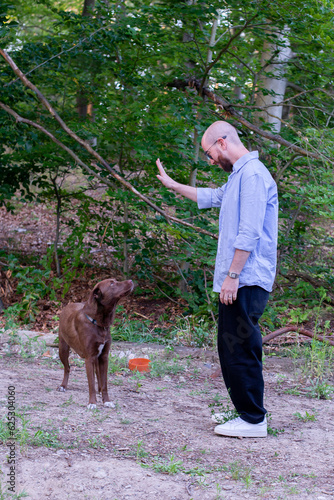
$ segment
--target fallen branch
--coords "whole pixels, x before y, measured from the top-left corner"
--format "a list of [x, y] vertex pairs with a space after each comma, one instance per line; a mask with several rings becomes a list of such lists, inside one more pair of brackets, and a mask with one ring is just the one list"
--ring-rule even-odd
[[[263, 337], [262, 338], [262, 344], [267, 344], [271, 340], [281, 335], [292, 331], [304, 335], [308, 337], [334, 346], [334, 341], [330, 338], [319, 335], [309, 330], [295, 326], [286, 326], [275, 331]], [[221, 368], [220, 367], [214, 371], [209, 377], [214, 379], [222, 376]]]
[[322, 342], [328, 343], [333, 346], [334, 346], [334, 338], [333, 340], [327, 337], [322, 336], [312, 332], [312, 331], [296, 326], [287, 326], [282, 328], [281, 328], [267, 335], [262, 338], [262, 343], [264, 344], [268, 342], [274, 338], [288, 332], [293, 331], [313, 339], [318, 340]]
[[184, 90], [188, 87], [191, 88], [195, 88], [200, 95], [208, 97], [213, 102], [224, 109], [225, 112], [247, 128], [255, 132], [265, 138], [280, 144], [297, 153], [303, 156], [326, 161], [333, 165], [334, 165], [334, 161], [328, 158], [324, 155], [308, 151], [286, 140], [278, 134], [274, 134], [268, 131], [261, 129], [247, 120], [235, 110], [231, 104], [224, 98], [216, 94], [206, 87], [201, 88], [201, 84], [198, 80], [194, 79], [182, 80], [175, 79], [174, 81], [167, 84], [168, 87], [172, 87]]

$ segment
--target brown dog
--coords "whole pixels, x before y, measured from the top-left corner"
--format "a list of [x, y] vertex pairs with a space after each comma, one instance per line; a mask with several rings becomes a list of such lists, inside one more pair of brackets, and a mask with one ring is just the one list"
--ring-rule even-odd
[[116, 307], [120, 300], [132, 292], [134, 285], [131, 280], [119, 282], [113, 279], [107, 279], [98, 283], [90, 294], [87, 301], [83, 303], [70, 303], [61, 311], [59, 325], [59, 356], [64, 366], [64, 377], [58, 391], [66, 391], [70, 369], [68, 358], [70, 346], [81, 357], [85, 359], [85, 364], [89, 388], [89, 400], [88, 409], [96, 408], [95, 370], [97, 376], [98, 384], [98, 391], [102, 393], [102, 401], [106, 407], [115, 407], [109, 398], [107, 387], [108, 357], [111, 343], [110, 327], [114, 319]]

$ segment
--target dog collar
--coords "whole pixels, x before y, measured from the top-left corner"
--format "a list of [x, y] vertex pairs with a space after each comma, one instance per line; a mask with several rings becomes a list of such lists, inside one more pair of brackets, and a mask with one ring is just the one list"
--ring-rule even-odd
[[107, 327], [105, 327], [99, 326], [96, 320], [97, 319], [94, 319], [89, 316], [85, 313], [85, 315], [89, 321], [100, 328], [102, 328], [106, 330], [109, 328]]
[[97, 325], [97, 321], [86, 314], [85, 315], [89, 321], [95, 325]]

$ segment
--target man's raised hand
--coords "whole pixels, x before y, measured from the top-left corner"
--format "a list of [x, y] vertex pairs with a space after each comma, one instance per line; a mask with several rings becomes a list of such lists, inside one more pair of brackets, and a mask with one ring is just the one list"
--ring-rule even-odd
[[167, 175], [160, 161], [160, 159], [157, 159], [156, 164], [158, 168], [159, 172], [160, 175], [157, 175], [157, 178], [161, 181], [164, 186], [170, 189], [171, 189], [174, 181]]

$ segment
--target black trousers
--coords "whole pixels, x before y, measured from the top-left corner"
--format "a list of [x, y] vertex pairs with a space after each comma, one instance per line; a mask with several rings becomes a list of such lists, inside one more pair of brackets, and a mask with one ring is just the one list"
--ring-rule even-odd
[[237, 298], [232, 304], [226, 305], [219, 302], [218, 345], [218, 350], [223, 377], [233, 403], [241, 418], [247, 422], [256, 424], [262, 422], [266, 412], [263, 404], [264, 384], [262, 370], [262, 339], [258, 321], [263, 313], [270, 293], [258, 286], [247, 286], [239, 288]]

